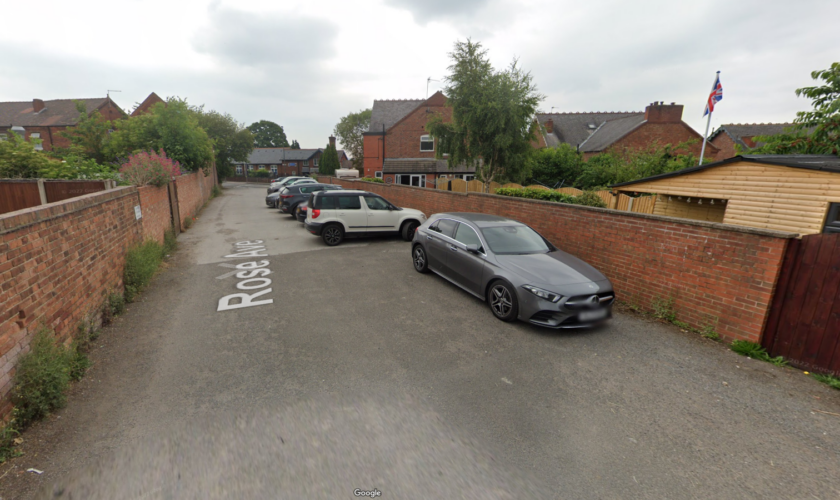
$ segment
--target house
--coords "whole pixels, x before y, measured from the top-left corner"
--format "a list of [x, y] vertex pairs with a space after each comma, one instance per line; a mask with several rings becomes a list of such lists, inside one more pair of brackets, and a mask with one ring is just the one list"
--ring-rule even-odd
[[403, 100], [375, 100], [372, 109], [370, 127], [363, 135], [364, 155], [364, 176], [382, 178], [385, 182], [423, 187], [427, 185], [434, 186], [437, 178], [461, 178], [467, 180], [474, 178], [475, 169], [462, 166], [450, 171], [446, 160], [435, 159], [436, 140], [425, 131], [426, 121], [435, 114], [440, 113], [446, 119], [451, 119], [452, 109], [445, 107], [446, 98], [443, 93], [437, 92], [427, 99]]
[[630, 195], [645, 193], [657, 194], [653, 214], [806, 234], [829, 232], [840, 232], [840, 157], [832, 155], [740, 155], [725, 160], [611, 186], [614, 192]]
[[149, 112], [152, 107], [158, 103], [165, 103], [165, 101], [161, 98], [153, 91], [144, 101], [135, 108], [131, 115], [133, 117]]
[[[288, 147], [279, 147], [277, 148], [255, 148], [250, 154], [247, 162], [234, 162], [236, 176], [242, 176], [257, 169], [265, 169], [270, 171], [273, 176], [304, 175], [317, 172], [320, 159], [325, 149], [292, 149]], [[342, 165], [347, 164], [348, 160], [345, 150], [337, 150], [339, 161]], [[330, 145], [335, 146], [335, 137], [330, 136]]]
[[[682, 120], [683, 106], [675, 103], [654, 102], [646, 107], [645, 112], [592, 112], [570, 113], [538, 113], [536, 117], [539, 124], [538, 135], [534, 143], [535, 147], [556, 147], [562, 143], [571, 144], [587, 158], [613, 149], [621, 151], [625, 149], [638, 150], [645, 149], [655, 144], [664, 145], [668, 144], [675, 145], [687, 141], [694, 140], [687, 150], [699, 157], [703, 136], [697, 132]], [[707, 144], [706, 155], [714, 158], [718, 152], [717, 146]]]
[[[718, 148], [718, 152], [715, 158], [721, 160], [733, 157], [739, 154], [748, 152], [751, 149], [761, 145], [755, 142], [754, 138], [758, 136], [767, 136], [780, 134], [793, 125], [792, 123], [768, 124], [760, 123], [762, 124], [724, 124], [717, 128], [709, 137], [709, 143]], [[741, 149], [736, 151], [736, 144]]]
[[76, 125], [79, 121], [79, 112], [76, 108], [76, 102], [80, 101], [84, 103], [88, 114], [98, 110], [105, 120], [117, 120], [125, 117], [126, 113], [110, 99], [107, 95], [105, 98], [45, 100], [37, 99], [20, 102], [0, 102], [0, 134], [6, 134], [10, 130], [22, 135], [26, 140], [40, 139], [41, 143], [35, 148], [49, 151], [56, 147], [70, 147], [70, 142], [58, 133]]

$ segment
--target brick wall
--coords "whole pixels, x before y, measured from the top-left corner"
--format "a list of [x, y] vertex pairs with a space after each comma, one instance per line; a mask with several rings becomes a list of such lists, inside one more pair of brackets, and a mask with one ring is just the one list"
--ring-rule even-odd
[[142, 214], [142, 231], [143, 239], [153, 239], [162, 244], [164, 240], [164, 232], [172, 226], [171, 210], [168, 187], [145, 186], [138, 188], [138, 191]]
[[737, 155], [735, 148], [735, 142], [725, 133], [720, 133], [709, 143], [715, 146], [719, 150], [714, 158], [718, 161], [731, 158]]
[[187, 230], [183, 225], [186, 218], [195, 216], [209, 199], [215, 176], [212, 172], [210, 175], [206, 175], [200, 170], [197, 172], [177, 177], [175, 181], [177, 186], [179, 212], [181, 220], [182, 230]]
[[[676, 123], [646, 123], [613, 144], [612, 148], [620, 150], [626, 149], [639, 150], [647, 149], [657, 142], [661, 147], [667, 144], [675, 145], [690, 140], [695, 141], [686, 149], [698, 157], [702, 146], [702, 136], [681, 121]], [[719, 148], [707, 142], [705, 155], [711, 158], [715, 158]]]
[[29, 341], [42, 323], [54, 330], [60, 339], [68, 342], [81, 321], [93, 315], [97, 317], [108, 292], [121, 289], [125, 253], [128, 247], [142, 240], [142, 224], [135, 219], [134, 207], [140, 200], [134, 187], [124, 187], [14, 212], [0, 216], [0, 362], [0, 416], [7, 415], [10, 408], [8, 397], [15, 364], [19, 355], [28, 351]]
[[620, 299], [650, 310], [655, 301], [672, 298], [678, 318], [697, 328], [710, 324], [727, 340], [742, 339], [758, 342], [768, 315], [771, 301], [788, 241], [792, 234], [659, 216], [474, 193], [460, 193], [356, 181], [321, 178], [322, 182], [330, 182], [354, 189], [362, 189], [380, 194], [395, 204], [421, 210], [427, 215], [442, 212], [478, 212], [498, 215], [520, 220], [540, 232], [561, 249], [586, 260], [610, 278]]

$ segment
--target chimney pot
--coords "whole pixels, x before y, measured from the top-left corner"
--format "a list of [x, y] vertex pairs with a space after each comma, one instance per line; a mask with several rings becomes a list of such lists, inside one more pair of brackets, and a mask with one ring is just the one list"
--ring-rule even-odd
[[39, 99], [33, 99], [33, 109], [35, 113], [38, 113], [44, 109], [45, 109], [45, 104], [43, 100]]
[[674, 103], [667, 105], [662, 102], [656, 101], [645, 109], [645, 120], [650, 123], [677, 123], [681, 122], [683, 109], [683, 105], [679, 105]]
[[329, 138], [329, 142], [330, 146], [335, 147], [336, 145], [336, 139], [335, 137], [331, 135]]

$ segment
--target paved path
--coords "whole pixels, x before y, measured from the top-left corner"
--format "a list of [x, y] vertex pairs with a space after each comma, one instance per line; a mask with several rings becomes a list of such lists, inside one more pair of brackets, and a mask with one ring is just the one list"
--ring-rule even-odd
[[[741, 358], [720, 345], [669, 326], [619, 313], [609, 327], [593, 331], [557, 332], [496, 321], [483, 304], [433, 275], [420, 275], [412, 269], [408, 244], [394, 238], [355, 241], [330, 249], [287, 216], [264, 207], [265, 186], [230, 185], [222, 197], [212, 202], [190, 231], [178, 237], [180, 248], [141, 299], [100, 336], [89, 375], [73, 389], [69, 407], [25, 434], [25, 455], [0, 468], [1, 498], [27, 498], [58, 481], [61, 498], [137, 498], [355, 498], [354, 489], [381, 491], [381, 498], [836, 498], [840, 497], [840, 418], [810, 410], [840, 412], [840, 395], [799, 372]], [[219, 297], [238, 292], [230, 264], [252, 260], [227, 258], [243, 240], [264, 240], [267, 247], [273, 304], [216, 312]], [[42, 476], [20, 472], [30, 466], [46, 471]]]

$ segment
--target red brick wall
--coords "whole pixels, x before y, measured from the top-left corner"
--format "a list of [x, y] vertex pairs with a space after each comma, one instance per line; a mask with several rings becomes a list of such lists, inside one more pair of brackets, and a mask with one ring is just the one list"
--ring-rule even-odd
[[672, 298], [678, 318], [697, 328], [713, 323], [717, 332], [727, 340], [742, 339], [758, 342], [769, 311], [772, 297], [790, 234], [643, 214], [473, 193], [468, 194], [365, 182], [322, 178], [322, 181], [379, 193], [395, 204], [421, 210], [427, 215], [442, 212], [478, 212], [510, 217], [530, 225], [562, 249], [587, 261], [610, 278], [620, 299], [650, 310], [656, 300]]
[[384, 158], [382, 148], [384, 141], [384, 136], [378, 135], [374, 136], [363, 136], [364, 160], [363, 159], [364, 170], [364, 176], [369, 177], [375, 177], [375, 172], [383, 170], [382, 169]]
[[189, 217], [195, 217], [204, 205], [209, 199], [214, 181], [214, 174], [206, 175], [200, 170], [197, 172], [177, 177], [175, 181], [177, 186], [178, 200], [178, 204], [181, 221], [181, 230], [187, 230], [183, 225], [185, 219]]
[[720, 133], [709, 143], [713, 145], [718, 149], [715, 159], [719, 161], [737, 156], [735, 149], [735, 142], [725, 133]]
[[[626, 148], [636, 150], [647, 149], [657, 142], [661, 146], [668, 144], [675, 145], [692, 139], [696, 141], [687, 148], [698, 157], [702, 146], [702, 136], [681, 121], [677, 123], [646, 123], [615, 143], [611, 148], [622, 150]], [[715, 158], [718, 152], [718, 148], [710, 143], [706, 145], [706, 156]]]
[[425, 126], [428, 119], [435, 114], [443, 114], [445, 121], [451, 120], [452, 109], [445, 107], [441, 101], [438, 105], [422, 106], [412, 112], [386, 132], [385, 141], [385, 152], [386, 158], [435, 158], [435, 152], [420, 152], [420, 137], [427, 134]]
[[98, 320], [98, 313], [109, 291], [121, 289], [125, 252], [129, 246], [142, 239], [142, 224], [135, 219], [134, 207], [139, 199], [135, 187], [126, 187], [92, 194], [64, 201], [0, 215], [0, 357], [0, 416], [6, 416], [11, 407], [8, 398], [15, 364], [19, 355], [28, 351], [30, 339], [42, 323], [53, 329], [59, 339], [67, 341], [76, 333], [79, 323], [94, 316]]
[[160, 187], [150, 186], [138, 187], [142, 216], [142, 231], [144, 239], [153, 239], [162, 244], [164, 240], [164, 232], [172, 227], [171, 212], [168, 190], [167, 186]]

